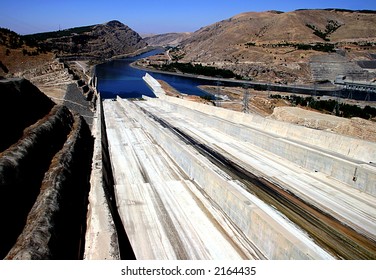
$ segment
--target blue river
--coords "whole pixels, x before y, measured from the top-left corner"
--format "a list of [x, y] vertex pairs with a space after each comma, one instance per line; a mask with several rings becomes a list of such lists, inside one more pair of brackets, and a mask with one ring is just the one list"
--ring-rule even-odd
[[[142, 79], [147, 71], [137, 69], [130, 66], [131, 63], [141, 58], [147, 57], [164, 51], [160, 49], [158, 49], [133, 57], [114, 60], [96, 66], [96, 75], [98, 78], [98, 90], [100, 91], [102, 98], [115, 98], [117, 95], [123, 98], [138, 98], [144, 95], [152, 97], [155, 97], [151, 90]], [[166, 74], [148, 72], [155, 78], [163, 80], [179, 91], [186, 94], [202, 96], [209, 94], [196, 87], [199, 85], [212, 85], [217, 82], [213, 81], [205, 80]]]

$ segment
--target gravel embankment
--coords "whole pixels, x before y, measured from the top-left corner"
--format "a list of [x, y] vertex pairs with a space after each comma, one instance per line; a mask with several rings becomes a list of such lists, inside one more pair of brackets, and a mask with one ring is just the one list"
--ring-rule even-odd
[[90, 108], [90, 102], [86, 100], [85, 96], [83, 95], [81, 91], [78, 87], [76, 83], [69, 84], [66, 93], [64, 97], [64, 102], [63, 104], [69, 108], [69, 109], [82, 115], [91, 128], [92, 124], [94, 114], [92, 110]]

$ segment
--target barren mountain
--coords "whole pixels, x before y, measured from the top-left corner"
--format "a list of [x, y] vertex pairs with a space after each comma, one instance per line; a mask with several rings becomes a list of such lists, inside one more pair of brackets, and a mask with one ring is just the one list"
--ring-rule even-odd
[[184, 33], [170, 33], [154, 35], [145, 37], [144, 40], [151, 46], [176, 46], [182, 42], [184, 40], [188, 39], [191, 35], [193, 33], [186, 32]]
[[[344, 61], [350, 63], [346, 69], [341, 69], [332, 75], [348, 74], [352, 72], [361, 73], [362, 69], [355, 63], [359, 61], [367, 61], [372, 60], [372, 53], [376, 53], [376, 13], [371, 11], [359, 11], [333, 10], [299, 10], [285, 13], [276, 11], [242, 13], [231, 18], [202, 28], [194, 33], [181, 44], [181, 49], [174, 54], [182, 62], [200, 63], [221, 68], [229, 69], [242, 76], [253, 79], [275, 82], [312, 82], [313, 78], [310, 64], [311, 58], [336, 52], [342, 57], [341, 63]], [[338, 57], [334, 57], [335, 62], [339, 61]], [[315, 77], [315, 80], [319, 80], [323, 77]], [[325, 57], [324, 61], [328, 62]]]

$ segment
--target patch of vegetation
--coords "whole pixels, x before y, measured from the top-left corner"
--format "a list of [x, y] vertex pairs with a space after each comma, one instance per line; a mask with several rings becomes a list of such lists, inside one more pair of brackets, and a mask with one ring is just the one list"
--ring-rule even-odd
[[276, 14], [283, 14], [284, 12], [283, 11], [275, 10], [270, 10], [269, 12]]
[[256, 43], [252, 42], [249, 42], [244, 45], [248, 47], [251, 46], [256, 46]]
[[325, 9], [323, 10], [332, 11], [344, 12], [353, 13], [363, 13], [372, 14], [376, 14], [376, 10], [355, 10], [343, 9], [336, 8], [332, 9]]
[[274, 47], [272, 48], [279, 47], [293, 47], [298, 50], [312, 50], [324, 52], [334, 52], [335, 50], [335, 45], [330, 43], [322, 43], [318, 42], [314, 44], [293, 43], [289, 42], [279, 42], [281, 43], [271, 44], [265, 44], [262, 46], [267, 47]]
[[315, 26], [310, 24], [306, 24], [306, 26], [314, 31], [313, 34], [321, 38], [326, 41], [330, 41], [328, 40], [330, 39], [326, 38], [326, 34], [319, 29], [315, 27], [317, 26]]
[[[26, 36], [22, 36], [8, 29], [2, 28], [0, 28], [0, 45], [5, 45], [3, 46], [7, 47], [6, 53], [7, 57], [11, 53], [10, 49], [18, 49], [23, 48], [23, 54], [26, 55], [37, 55], [41, 53], [46, 53], [47, 49], [43, 44], [39, 44], [34, 40]], [[34, 50], [32, 51], [27, 51], [24, 47], [34, 48]]]
[[323, 52], [335, 52], [335, 46], [332, 44], [327, 43], [325, 44], [321, 43], [317, 43], [313, 45], [309, 44], [296, 44], [295, 48], [296, 47], [299, 50], [313, 50]]
[[234, 73], [230, 70], [216, 68], [211, 66], [203, 66], [202, 64], [182, 63], [175, 62], [173, 63], [156, 66], [157, 65], [152, 66], [157, 67], [163, 71], [174, 72], [178, 71], [191, 74], [207, 76], [213, 77], [220, 76], [223, 78], [232, 78], [241, 79], [241, 76], [238, 75]]
[[212, 101], [216, 99], [215, 96], [214, 96], [210, 94], [206, 94], [202, 96], [201, 97], [201, 98], [208, 101]]
[[354, 42], [353, 44], [358, 46], [365, 47], [371, 47], [376, 45], [376, 44], [375, 42], [371, 42], [366, 41], [362, 42]]
[[338, 21], [329, 20], [325, 28], [325, 31], [322, 31], [315, 26], [310, 24], [306, 24], [306, 26], [314, 31], [314, 33], [313, 34], [321, 38], [326, 41], [330, 41], [330, 38], [329, 40], [328, 36], [336, 31], [342, 25], [337, 22]]
[[78, 35], [91, 31], [95, 25], [90, 25], [92, 26], [87, 26], [79, 27], [68, 29], [50, 32], [39, 33], [35, 34], [28, 35], [22, 36], [26, 39], [32, 40], [35, 41], [44, 41], [48, 39], [58, 38], [67, 36]]
[[4, 28], [0, 28], [0, 44], [6, 46], [7, 48], [14, 49], [20, 48], [24, 45], [24, 41], [20, 35], [8, 29]]
[[294, 95], [288, 96], [283, 96], [276, 94], [278, 95], [272, 95], [269, 97], [276, 99], [284, 99], [290, 101], [294, 105], [298, 106], [299, 105], [303, 107], [309, 107], [318, 111], [330, 113], [335, 112], [336, 115], [347, 118], [357, 117], [369, 120], [376, 117], [376, 108], [368, 106], [368, 105], [363, 108], [356, 105], [351, 105], [343, 103], [339, 104], [336, 100], [317, 100], [312, 97], [303, 97]]

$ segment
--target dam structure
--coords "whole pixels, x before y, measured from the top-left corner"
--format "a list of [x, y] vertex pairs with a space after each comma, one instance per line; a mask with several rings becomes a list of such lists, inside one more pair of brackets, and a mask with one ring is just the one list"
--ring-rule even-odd
[[[93, 172], [100, 172], [103, 176], [97, 176], [97, 187], [92, 186], [89, 198], [89, 206], [102, 212], [102, 227], [98, 222], [98, 216], [92, 215], [88, 220], [85, 255], [86, 259], [106, 258], [167, 259], [376, 259], [376, 147], [375, 143], [268, 119], [256, 115], [242, 113], [167, 96], [158, 81], [148, 74], [143, 78], [158, 98], [145, 97], [141, 100], [114, 99], [98, 100], [96, 122], [96, 142], [94, 150]], [[95, 200], [97, 205], [108, 205], [107, 210], [90, 202]], [[95, 194], [95, 190], [99, 190], [104, 186], [100, 194]]]
[[71, 107], [55, 103], [25, 79], [0, 80], [0, 128], [6, 132], [0, 139], [0, 215], [4, 229], [0, 235], [0, 257], [7, 260], [54, 259], [116, 260], [121, 259], [156, 260], [187, 260], [292, 259], [296, 260], [317, 259], [376, 259], [376, 143], [274, 120], [255, 115], [228, 110], [166, 95], [160, 83], [147, 73], [143, 78], [157, 98], [145, 97], [131, 100], [119, 98], [102, 100], [96, 89], [96, 79], [91, 79], [87, 85], [91, 93], [86, 96], [95, 112], [89, 123]]

